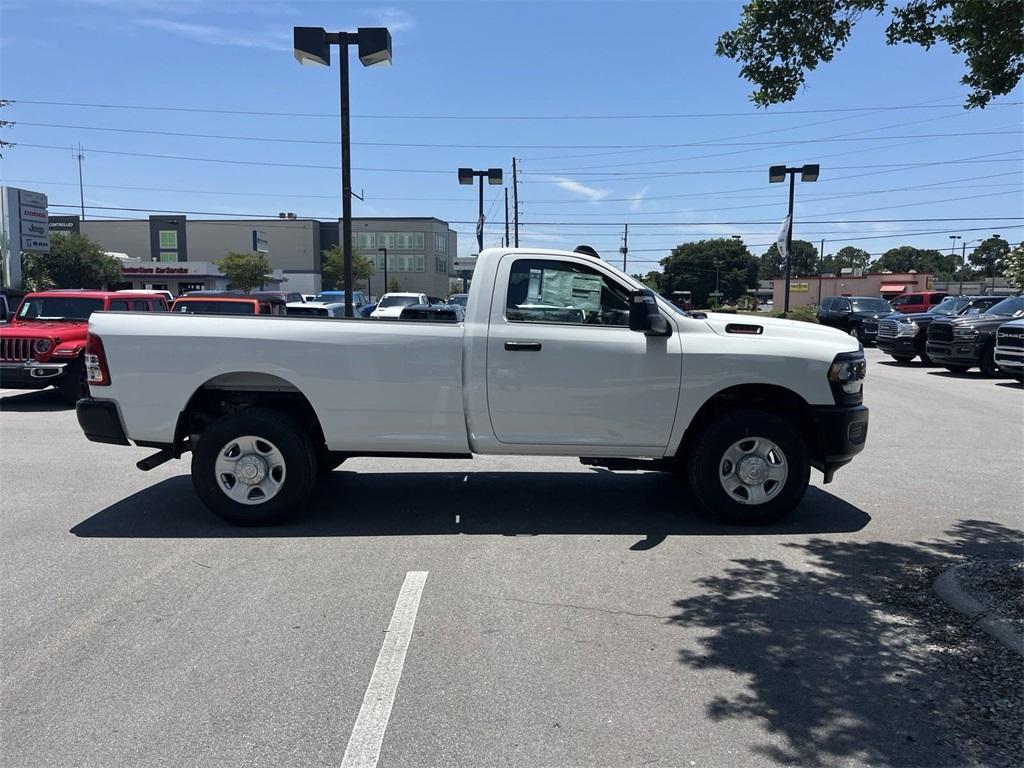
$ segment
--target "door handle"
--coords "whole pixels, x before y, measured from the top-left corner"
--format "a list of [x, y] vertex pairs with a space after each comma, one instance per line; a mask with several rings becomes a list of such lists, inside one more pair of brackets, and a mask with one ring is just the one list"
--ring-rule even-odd
[[507, 341], [503, 344], [506, 351], [539, 351], [543, 348], [541, 342], [515, 341]]

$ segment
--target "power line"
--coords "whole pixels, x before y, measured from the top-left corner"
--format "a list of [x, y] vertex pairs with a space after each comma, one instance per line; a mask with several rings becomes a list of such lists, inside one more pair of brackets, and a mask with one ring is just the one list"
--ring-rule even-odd
[[[661, 144], [476, 144], [352, 141], [352, 146], [370, 146], [396, 148], [517, 149], [672, 149], [678, 148], [720, 146], [725, 147], [753, 147], [782, 146], [849, 141], [868, 141], [898, 139], [917, 139], [999, 135], [1020, 135], [1018, 130], [1004, 131], [969, 131], [948, 133], [866, 137], [862, 136], [832, 137], [750, 142], [732, 142], [715, 140]], [[171, 131], [17, 121], [13, 121], [9, 124], [67, 130], [78, 130], [220, 140], [338, 146], [340, 141], [260, 136], [247, 136], [223, 134], [211, 134]], [[672, 158], [659, 161], [647, 161], [606, 166], [584, 166], [590, 168], [653, 164], [693, 158]]]
[[[481, 120], [485, 121], [576, 120], [640, 120], [733, 117], [780, 117], [795, 115], [907, 110], [963, 108], [963, 104], [918, 104], [862, 107], [742, 112], [655, 114], [569, 115], [465, 115], [381, 114], [351, 115], [355, 119], [394, 120]], [[260, 110], [243, 110], [128, 104], [117, 104], [16, 99], [5, 99], [13, 104], [27, 104], [45, 106], [77, 107], [210, 114], [226, 114], [256, 116], [329, 118], [338, 119], [338, 113], [313, 113]], [[993, 106], [1016, 106], [1023, 102], [1008, 102]]]

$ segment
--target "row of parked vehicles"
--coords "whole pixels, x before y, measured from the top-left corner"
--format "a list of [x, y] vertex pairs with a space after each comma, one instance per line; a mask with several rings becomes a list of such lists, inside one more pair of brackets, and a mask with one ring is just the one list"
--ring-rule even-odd
[[919, 292], [898, 297], [891, 303], [879, 297], [836, 296], [823, 300], [817, 312], [819, 323], [845, 330], [866, 345], [874, 343], [880, 350], [899, 362], [906, 363], [918, 358], [924, 363], [939, 365], [952, 372], [964, 372], [976, 367], [987, 377], [1004, 373], [1024, 381], [1024, 296], [952, 296], [936, 292]]
[[[66, 289], [14, 295], [5, 293], [6, 321], [0, 328], [0, 389], [39, 389], [55, 386], [63, 399], [72, 404], [88, 393], [84, 360], [87, 337], [87, 324], [91, 313], [99, 311], [141, 312], [166, 312], [208, 315], [262, 315], [296, 317], [344, 318], [344, 293], [327, 291], [314, 296], [282, 292], [256, 292], [249, 294], [234, 292], [196, 291], [174, 298], [167, 291], [155, 290], [102, 291]], [[449, 301], [419, 293], [389, 293], [373, 304], [362, 292], [354, 291], [352, 301], [360, 318], [460, 321], [464, 318], [465, 294], [454, 295]]]

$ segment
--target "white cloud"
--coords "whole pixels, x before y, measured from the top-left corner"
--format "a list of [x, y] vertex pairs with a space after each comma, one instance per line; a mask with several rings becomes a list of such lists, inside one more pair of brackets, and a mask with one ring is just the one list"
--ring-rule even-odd
[[610, 194], [609, 190], [587, 186], [581, 183], [568, 178], [560, 177], [552, 177], [552, 181], [560, 188], [569, 192], [580, 195], [585, 198], [593, 202], [600, 201]]
[[631, 211], [636, 212], [640, 210], [643, 202], [650, 187], [645, 186], [642, 189], [630, 196], [631, 201], [630, 206]]
[[410, 30], [416, 26], [416, 20], [406, 11], [398, 8], [390, 7], [374, 9], [369, 11], [369, 16], [373, 18], [378, 25], [387, 27], [392, 33]]
[[142, 18], [134, 22], [139, 25], [161, 30], [166, 32], [197, 41], [211, 44], [285, 51], [293, 51], [291, 29], [277, 29], [260, 32], [241, 30], [204, 24], [189, 23], [160, 18]]

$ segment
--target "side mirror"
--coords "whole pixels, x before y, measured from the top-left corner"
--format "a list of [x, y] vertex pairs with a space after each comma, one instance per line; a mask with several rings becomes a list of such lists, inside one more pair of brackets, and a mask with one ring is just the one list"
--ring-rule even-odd
[[653, 292], [648, 289], [632, 292], [630, 297], [629, 324], [630, 330], [644, 333], [648, 336], [670, 336], [672, 332], [671, 325], [667, 319], [659, 312]]

